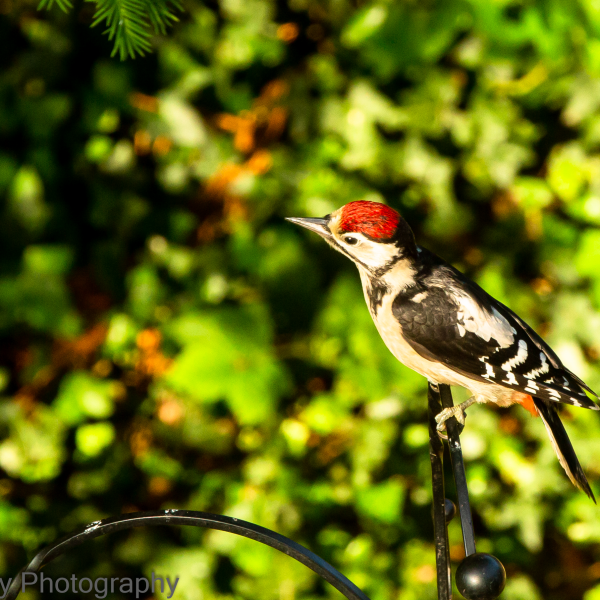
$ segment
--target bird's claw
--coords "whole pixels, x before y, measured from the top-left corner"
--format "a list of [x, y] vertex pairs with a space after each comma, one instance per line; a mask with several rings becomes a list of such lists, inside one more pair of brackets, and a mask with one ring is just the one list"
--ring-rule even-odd
[[454, 416], [459, 424], [459, 434], [462, 433], [465, 423], [466, 413], [464, 409], [461, 405], [458, 405], [450, 408], [443, 409], [435, 418], [437, 425], [436, 429], [440, 438], [447, 440], [448, 438], [446, 431], [446, 421]]

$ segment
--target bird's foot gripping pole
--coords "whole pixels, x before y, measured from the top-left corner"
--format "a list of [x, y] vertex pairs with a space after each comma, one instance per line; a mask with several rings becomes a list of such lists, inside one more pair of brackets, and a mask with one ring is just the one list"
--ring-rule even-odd
[[[504, 588], [506, 576], [502, 563], [492, 555], [476, 552], [472, 518], [459, 434], [459, 424], [454, 414], [445, 419], [452, 468], [456, 486], [458, 504], [466, 556], [458, 567], [456, 574], [456, 585], [461, 595], [468, 600], [495, 600]], [[456, 512], [454, 504], [445, 498], [443, 466], [443, 445], [438, 432], [438, 417], [444, 410], [450, 412], [455, 408], [465, 408], [464, 403], [454, 408], [450, 387], [446, 385], [436, 385], [430, 383], [428, 393], [430, 458], [432, 468], [433, 516], [436, 556], [438, 600], [452, 600], [452, 589], [447, 526]]]
[[[444, 408], [435, 416], [435, 421], [437, 424], [437, 432], [445, 432], [447, 428], [446, 425], [446, 421], [454, 416], [461, 427], [458, 433], [461, 434], [465, 424], [466, 412], [465, 414], [466, 409], [476, 402], [476, 398], [472, 397], [456, 406], [452, 406]], [[452, 401], [451, 397], [449, 401]], [[444, 439], [448, 439], [446, 436]]]

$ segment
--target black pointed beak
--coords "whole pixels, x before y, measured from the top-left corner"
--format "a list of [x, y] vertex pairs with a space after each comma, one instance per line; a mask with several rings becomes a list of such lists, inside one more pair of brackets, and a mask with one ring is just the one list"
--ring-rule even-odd
[[329, 220], [325, 218], [286, 218], [287, 221], [294, 223], [312, 231], [316, 233], [325, 238], [331, 238], [332, 236], [330, 231], [328, 225]]

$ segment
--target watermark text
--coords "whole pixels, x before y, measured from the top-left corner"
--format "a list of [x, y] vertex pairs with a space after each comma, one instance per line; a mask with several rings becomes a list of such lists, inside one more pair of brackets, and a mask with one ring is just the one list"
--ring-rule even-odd
[[[153, 570], [150, 578], [144, 577], [131, 578], [127, 577], [101, 577], [93, 579], [86, 577], [78, 578], [75, 574], [68, 578], [64, 577], [52, 578], [41, 573], [27, 572], [22, 573], [21, 592], [25, 592], [28, 587], [35, 587], [41, 593], [77, 593], [88, 594], [92, 591], [97, 599], [102, 600], [110, 593], [134, 594], [137, 599], [150, 593], [154, 594], [160, 590], [161, 594], [167, 592], [167, 599], [173, 598], [179, 581], [179, 577], [174, 578], [173, 582], [170, 577], [156, 576]], [[1, 599], [5, 598], [13, 581], [12, 577], [6, 581], [0, 578]]]

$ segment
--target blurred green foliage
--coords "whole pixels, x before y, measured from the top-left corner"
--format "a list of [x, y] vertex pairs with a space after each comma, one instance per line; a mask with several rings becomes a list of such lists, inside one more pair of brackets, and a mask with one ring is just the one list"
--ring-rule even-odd
[[[155, 54], [132, 63], [109, 60], [110, 44], [91, 24], [95, 8], [86, 2], [68, 12], [40, 12], [26, 0], [0, 0], [0, 193], [2, 197], [0, 281], [0, 576], [13, 576], [34, 550], [80, 525], [120, 512], [176, 507], [222, 513], [258, 523], [293, 538], [333, 563], [375, 600], [435, 599], [425, 380], [399, 364], [384, 347], [366, 310], [355, 267], [320, 241], [284, 222], [284, 216], [321, 216], [356, 198], [386, 201], [404, 213], [421, 243], [460, 267], [539, 330], [566, 363], [595, 389], [600, 387], [600, 11], [593, 0], [332, 1], [186, 0], [181, 21], [168, 36], [154, 40]], [[471, 408], [463, 441], [480, 550], [495, 553], [509, 569], [505, 600], [600, 599], [600, 515], [596, 506], [572, 487], [559, 466], [542, 424], [519, 408]], [[339, 594], [289, 558], [227, 533], [164, 529], [131, 531], [93, 542], [48, 567], [49, 574], [91, 576], [178, 575], [178, 600], [205, 598], [340, 598]], [[596, 413], [565, 409], [566, 426], [597, 495], [600, 491], [600, 425]], [[463, 556], [457, 520], [450, 527], [453, 564]]]

